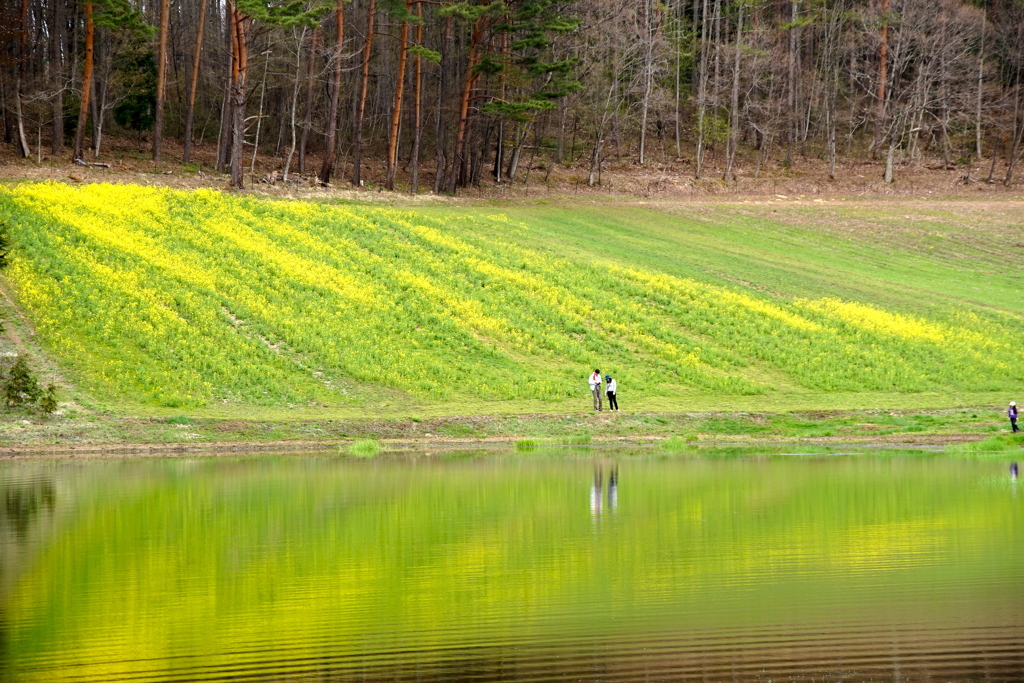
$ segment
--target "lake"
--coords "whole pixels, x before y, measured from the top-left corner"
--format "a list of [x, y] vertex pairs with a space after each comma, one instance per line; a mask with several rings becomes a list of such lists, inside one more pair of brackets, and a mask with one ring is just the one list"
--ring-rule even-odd
[[288, 680], [293, 681], [660, 681], [1007, 680], [1024, 678], [1024, 482], [1011, 482], [1008, 458], [899, 453], [781, 457], [756, 452], [658, 457], [656, 451], [596, 449], [518, 454], [413, 455], [365, 460], [308, 455], [0, 463], [0, 681]]

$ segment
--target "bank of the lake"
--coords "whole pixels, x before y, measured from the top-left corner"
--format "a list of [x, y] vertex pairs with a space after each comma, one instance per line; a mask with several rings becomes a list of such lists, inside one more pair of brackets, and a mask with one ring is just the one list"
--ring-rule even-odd
[[1020, 448], [995, 410], [988, 407], [929, 411], [814, 411], [783, 413], [732, 412], [699, 412], [681, 413], [583, 412], [552, 414], [448, 416], [424, 418], [398, 417], [367, 419], [226, 419], [183, 415], [143, 417], [100, 413], [69, 413], [45, 419], [24, 415], [8, 415], [0, 424], [0, 458], [37, 454], [65, 457], [117, 454], [231, 453], [241, 451], [307, 451], [333, 449], [342, 451], [359, 442], [374, 441], [387, 451], [430, 448], [513, 448], [529, 443], [529, 447], [643, 444], [669, 449], [730, 444], [751, 446], [773, 444], [819, 445], [864, 444], [879, 446], [938, 447], [960, 449], [986, 443], [996, 448]]

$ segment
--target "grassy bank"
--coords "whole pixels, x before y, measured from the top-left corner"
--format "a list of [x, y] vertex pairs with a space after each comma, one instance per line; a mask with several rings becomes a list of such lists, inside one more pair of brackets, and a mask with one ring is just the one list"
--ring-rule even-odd
[[[6, 444], [36, 442], [384, 438], [393, 429], [419, 437], [561, 438], [566, 418], [588, 424], [593, 438], [703, 434], [745, 438], [848, 437], [924, 432], [981, 434], [1002, 424], [998, 408], [1024, 388], [1017, 358], [1023, 308], [1019, 293], [1024, 252], [1016, 241], [1024, 216], [1017, 201], [873, 200], [625, 203], [598, 199], [575, 204], [507, 203], [402, 208], [260, 199], [129, 186], [25, 184], [0, 189], [0, 218], [11, 226], [16, 246], [7, 279], [7, 351], [26, 353], [63, 387], [64, 416], [47, 425], [4, 423], [2, 440]], [[626, 415], [589, 416], [585, 376], [594, 366], [617, 376]]]
[[851, 444], [938, 446], [963, 450], [1019, 450], [1024, 442], [1008, 434], [1006, 426], [993, 411], [958, 409], [935, 411], [824, 411], [783, 413], [588, 413], [420, 418], [237, 420], [177, 415], [166, 418], [88, 414], [70, 414], [51, 419], [8, 420], [0, 424], [0, 457], [30, 453], [147, 450], [146, 443], [158, 450], [340, 449], [340, 453], [363, 453], [371, 442], [385, 449], [400, 447], [432, 448], [530, 445], [530, 449], [551, 446], [597, 446], [620, 443], [646, 443], [664, 449], [727, 443], [743, 445], [796, 442], [826, 445]]

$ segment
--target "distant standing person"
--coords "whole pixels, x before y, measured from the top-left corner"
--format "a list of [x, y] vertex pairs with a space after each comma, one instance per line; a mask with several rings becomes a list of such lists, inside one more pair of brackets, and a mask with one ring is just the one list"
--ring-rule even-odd
[[591, 376], [590, 375], [589, 383], [593, 397], [594, 410], [600, 411], [602, 410], [601, 387], [601, 377], [599, 369], [595, 369]]
[[1016, 433], [1020, 431], [1017, 425], [1018, 414], [1018, 410], [1015, 402], [1011, 401], [1009, 404], [1008, 412], [1008, 416], [1010, 421], [1013, 433]]
[[608, 399], [609, 409], [619, 411], [616, 395], [617, 386], [616, 381], [611, 375], [605, 375], [606, 385], [606, 394]]

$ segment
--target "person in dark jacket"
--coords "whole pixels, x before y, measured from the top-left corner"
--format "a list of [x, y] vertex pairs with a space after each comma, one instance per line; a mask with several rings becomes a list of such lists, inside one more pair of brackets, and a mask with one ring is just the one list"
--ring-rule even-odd
[[1011, 401], [1009, 405], [1008, 412], [1008, 417], [1010, 421], [1013, 433], [1016, 433], [1020, 431], [1017, 425], [1018, 414], [1018, 410], [1015, 402]]
[[610, 410], [618, 411], [619, 410], [616, 396], [617, 386], [616, 380], [610, 375], [605, 375], [606, 385], [606, 394]]

